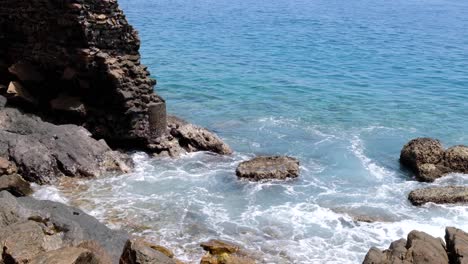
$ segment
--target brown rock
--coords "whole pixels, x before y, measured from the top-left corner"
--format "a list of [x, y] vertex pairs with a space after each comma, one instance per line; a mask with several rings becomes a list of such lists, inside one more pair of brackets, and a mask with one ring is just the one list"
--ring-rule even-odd
[[430, 202], [438, 204], [466, 203], [468, 202], [468, 187], [462, 186], [448, 186], [444, 187], [434, 187], [418, 189], [414, 190], [410, 192], [408, 198], [413, 205], [421, 205]]
[[6, 190], [18, 197], [23, 196], [27, 196], [33, 193], [33, 191], [30, 185], [30, 183], [25, 181], [20, 175], [16, 174], [12, 174], [8, 175], [0, 176], [0, 191]]
[[468, 148], [467, 146], [459, 145], [460, 146], [455, 146], [450, 148], [445, 151], [444, 159], [444, 163], [446, 167], [450, 168], [453, 172], [468, 173]]
[[33, 81], [37, 82], [45, 80], [44, 79], [42, 75], [39, 72], [34, 66], [27, 62], [18, 62], [9, 67], [9, 72], [17, 77], [18, 77], [19, 80], [24, 81]]
[[12, 261], [12, 263], [28, 263], [37, 255], [44, 252], [57, 249], [61, 247], [63, 242], [60, 235], [46, 235], [39, 223], [32, 221], [28, 221], [26, 222], [21, 222], [10, 225], [0, 230], [0, 244], [3, 245], [3, 258]]
[[446, 242], [448, 255], [451, 263], [456, 264], [468, 264], [468, 234], [462, 230], [452, 227], [447, 227], [445, 233], [445, 240]]
[[413, 231], [408, 234], [407, 240], [401, 239], [393, 242], [390, 246], [388, 250], [381, 251], [376, 248], [371, 248], [364, 259], [363, 264], [448, 264], [448, 257], [445, 248], [444, 242], [439, 238], [435, 238], [423, 232]]
[[238, 177], [245, 178], [256, 181], [263, 180], [275, 179], [279, 179], [283, 180], [289, 178], [295, 178], [299, 176], [299, 161], [295, 158], [284, 156], [259, 156], [261, 157], [256, 157], [248, 161], [241, 162], [236, 170], [236, 174]]
[[141, 239], [131, 239], [127, 241], [125, 246], [119, 263], [122, 264], [176, 264], [175, 260], [167, 256], [160, 251], [155, 249], [151, 247], [148, 243]]
[[17, 172], [17, 168], [15, 164], [11, 162], [4, 158], [0, 157], [0, 176], [6, 174], [12, 174]]
[[253, 264], [257, 262], [241, 250], [239, 246], [226, 241], [216, 240], [210, 240], [210, 241], [202, 243], [201, 246], [205, 251], [209, 251], [202, 257], [200, 264]]
[[101, 264], [100, 260], [95, 254], [88, 250], [83, 248], [71, 247], [67, 247], [43, 253], [36, 256], [28, 264]]

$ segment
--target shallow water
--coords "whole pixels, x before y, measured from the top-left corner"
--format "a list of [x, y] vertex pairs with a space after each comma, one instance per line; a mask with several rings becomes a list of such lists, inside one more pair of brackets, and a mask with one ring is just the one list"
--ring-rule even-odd
[[[414, 228], [442, 237], [445, 225], [453, 225], [468, 230], [468, 211], [467, 207], [430, 205], [413, 208], [406, 199], [409, 190], [429, 185], [416, 182], [398, 163], [399, 152], [403, 144], [416, 136], [429, 136], [441, 139], [445, 145], [468, 144], [468, 15], [468, 2], [451, 0], [396, 1], [372, 0], [347, 1], [343, 0], [198, 1], [178, 0], [119, 0], [129, 20], [141, 32], [143, 61], [158, 80], [157, 92], [166, 98], [170, 112], [216, 131], [235, 151], [234, 156], [222, 157], [205, 153], [190, 154], [177, 160], [153, 160], [141, 153], [133, 154], [138, 169], [131, 174], [79, 182], [78, 192], [64, 186], [40, 188], [35, 197], [67, 201], [80, 207], [113, 226], [121, 226], [170, 247], [183, 260], [196, 263], [203, 252], [197, 244], [210, 238], [221, 238], [238, 242], [255, 251], [268, 263], [360, 263], [370, 246], [387, 247], [391, 241], [404, 236]], [[301, 160], [301, 177], [287, 182], [253, 183], [237, 180], [234, 173], [237, 163], [259, 154], [288, 154]], [[468, 184], [467, 175], [452, 175], [437, 181], [434, 185]], [[382, 220], [374, 223], [355, 223], [352, 216], [368, 216]]]

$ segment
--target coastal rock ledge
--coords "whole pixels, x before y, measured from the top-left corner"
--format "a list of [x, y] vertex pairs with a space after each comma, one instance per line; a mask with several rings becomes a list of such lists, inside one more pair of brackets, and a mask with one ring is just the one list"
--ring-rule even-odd
[[442, 239], [431, 236], [423, 232], [413, 230], [408, 235], [407, 239], [402, 239], [392, 242], [389, 249], [382, 251], [374, 247], [370, 249], [364, 259], [363, 264], [438, 264], [464, 264], [468, 263], [468, 234], [461, 230], [453, 227], [447, 227], [445, 231], [445, 243]]
[[405, 166], [412, 170], [418, 180], [426, 182], [431, 182], [449, 173], [468, 173], [468, 147], [463, 145], [454, 146], [445, 150], [440, 141], [432, 138], [416, 138], [406, 144], [401, 151], [400, 158], [400, 162]]
[[431, 202], [433, 203], [440, 204], [468, 203], [468, 187], [464, 186], [446, 186], [442, 187], [433, 187], [417, 189], [410, 192], [408, 196], [409, 201], [414, 205], [420, 205]]
[[274, 179], [283, 180], [289, 178], [295, 178], [299, 176], [299, 161], [295, 158], [284, 156], [259, 156], [247, 161], [241, 162], [238, 166], [236, 170], [236, 174], [239, 178], [243, 178], [254, 181], [270, 180]]

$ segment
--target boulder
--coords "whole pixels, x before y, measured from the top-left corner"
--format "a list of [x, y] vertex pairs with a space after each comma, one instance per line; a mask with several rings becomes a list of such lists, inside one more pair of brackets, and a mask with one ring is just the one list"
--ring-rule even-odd
[[447, 250], [448, 255], [451, 263], [456, 264], [468, 264], [468, 234], [462, 230], [452, 227], [447, 227], [445, 231], [445, 238]]
[[4, 190], [8, 191], [14, 195], [17, 196], [26, 196], [32, 194], [33, 192], [29, 182], [26, 182], [20, 175], [16, 174], [12, 174], [8, 175], [0, 176], [0, 191], [4, 191]]
[[28, 263], [31, 264], [101, 264], [100, 260], [95, 254], [88, 250], [82, 248], [72, 247], [66, 247], [55, 250], [43, 253], [36, 256]]
[[289, 178], [295, 178], [299, 176], [299, 161], [295, 158], [284, 156], [260, 156], [247, 161], [241, 162], [238, 166], [236, 170], [236, 174], [238, 177], [256, 181], [265, 180], [276, 179], [283, 180]]
[[137, 238], [138, 239], [130, 239], [126, 242], [125, 247], [122, 254], [120, 258], [120, 264], [177, 264], [176, 260], [170, 257], [158, 250], [151, 246], [152, 245], [141, 239]]
[[421, 205], [430, 202], [438, 204], [468, 203], [468, 187], [462, 186], [446, 186], [444, 187], [433, 187], [418, 189], [414, 190], [409, 193], [408, 198], [413, 205]]
[[[122, 231], [110, 229], [96, 219], [88, 215], [79, 209], [55, 202], [37, 200], [31, 197], [22, 197], [16, 198], [6, 191], [0, 192], [0, 229], [0, 238], [7, 242], [11, 241], [10, 252], [20, 256], [28, 257], [52, 250], [70, 246], [75, 246], [89, 250], [102, 258], [106, 251], [112, 263], [117, 263], [122, 253], [125, 243], [128, 239], [128, 235]], [[23, 247], [17, 241], [31, 241], [27, 243], [37, 243], [27, 247], [30, 253], [23, 253]], [[29, 230], [28, 233], [13, 235], [20, 230]], [[30, 239], [34, 235], [39, 239]]]
[[247, 253], [241, 250], [240, 246], [231, 243], [226, 241], [218, 240], [210, 240], [210, 241], [202, 243], [201, 246], [207, 252], [202, 258], [200, 263], [203, 264], [253, 264], [257, 262], [253, 258], [249, 257]]
[[445, 151], [439, 140], [428, 138], [418, 138], [412, 140], [403, 147], [400, 156], [400, 162], [405, 166], [412, 170], [418, 180], [427, 182], [431, 182], [438, 178], [439, 178], [448, 173], [456, 172], [461, 173], [468, 173], [468, 147], [461, 145], [452, 147], [446, 150]]
[[411, 231], [408, 235], [407, 240], [401, 239], [393, 242], [387, 250], [382, 251], [374, 247], [370, 249], [364, 259], [363, 264], [425, 264], [423, 263], [432, 264], [448, 264], [448, 256], [445, 250], [445, 243], [439, 238], [435, 238], [423, 232], [417, 231]]
[[103, 140], [94, 140], [86, 129], [73, 125], [56, 125], [46, 122], [35, 116], [23, 113], [16, 109], [10, 108], [4, 108], [0, 113], [0, 156], [8, 155], [10, 160], [17, 164], [20, 173], [26, 180], [42, 184], [52, 182], [62, 175], [88, 177], [98, 176], [108, 171], [128, 172], [132, 165], [129, 156], [111, 150]]

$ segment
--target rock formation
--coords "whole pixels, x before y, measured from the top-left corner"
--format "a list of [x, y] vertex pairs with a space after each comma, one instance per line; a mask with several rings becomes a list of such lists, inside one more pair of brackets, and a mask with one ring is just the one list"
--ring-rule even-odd
[[299, 173], [299, 161], [296, 159], [291, 157], [273, 156], [260, 156], [247, 161], [241, 162], [238, 166], [236, 170], [236, 174], [238, 177], [256, 181], [274, 179], [284, 180], [285, 179], [298, 177]]
[[455, 146], [445, 150], [439, 140], [428, 138], [418, 138], [412, 140], [405, 145], [401, 151], [400, 158], [400, 162], [405, 166], [412, 170], [419, 181], [431, 182], [438, 178], [439, 178], [448, 173], [468, 173], [468, 147], [463, 145]]
[[459, 229], [451, 227], [446, 228], [445, 242], [439, 238], [435, 238], [423, 232], [415, 231], [411, 231], [408, 235], [407, 240], [402, 239], [392, 242], [389, 249], [382, 251], [376, 248], [371, 248], [364, 259], [363, 264], [420, 264], [424, 263], [429, 264], [457, 264], [468, 263], [468, 234]]
[[468, 203], [468, 187], [462, 186], [445, 186], [443, 187], [433, 187], [418, 189], [414, 190], [410, 192], [408, 198], [413, 205], [421, 205], [430, 202], [438, 204]]

